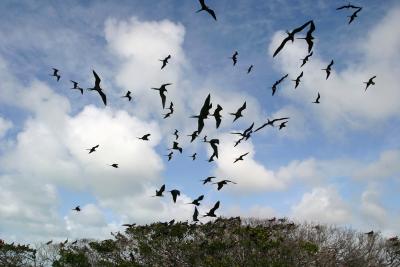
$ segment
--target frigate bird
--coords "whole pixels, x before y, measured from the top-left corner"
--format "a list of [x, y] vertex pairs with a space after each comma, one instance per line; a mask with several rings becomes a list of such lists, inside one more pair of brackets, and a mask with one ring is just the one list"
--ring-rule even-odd
[[124, 97], [128, 98], [128, 101], [131, 101], [132, 99], [131, 95], [131, 91], [127, 91], [127, 93], [123, 96], [121, 97], [124, 98]]
[[366, 84], [365, 90], [365, 92], [370, 85], [375, 85], [375, 82], [373, 80], [377, 77], [375, 76], [371, 77], [367, 82], [363, 82]]
[[249, 152], [246, 153], [241, 155], [237, 158], [235, 159], [233, 163], [235, 163], [239, 161], [243, 161], [245, 156], [249, 154]]
[[203, 217], [216, 217], [215, 211], [219, 208], [220, 202], [221, 201], [217, 201], [212, 209], [210, 209], [210, 211], [206, 213]]
[[309, 53], [305, 58], [301, 59], [302, 61], [302, 65], [299, 67], [302, 67], [307, 63], [309, 59], [313, 54], [313, 52]]
[[319, 104], [320, 102], [319, 103], [320, 98], [320, 94], [319, 91], [316, 99], [314, 102], [311, 103]]
[[89, 154], [95, 152], [96, 150], [99, 146], [100, 145], [95, 145], [97, 146], [93, 146], [93, 147], [89, 149], [85, 149], [88, 150], [89, 150]]
[[199, 0], [200, 6], [201, 4], [201, 9], [199, 9], [199, 10], [195, 12], [197, 13], [203, 11], [205, 11], [209, 13], [215, 20], [217, 20], [215, 12], [206, 5], [204, 0]]
[[165, 83], [167, 84], [163, 84], [159, 87], [161, 88], [152, 88], [150, 89], [157, 90], [158, 90], [161, 98], [163, 110], [165, 108], [166, 96], [165, 94], [167, 91], [166, 87], [170, 85], [172, 85], [172, 83]]
[[291, 80], [295, 82], [295, 90], [297, 88], [300, 82], [300, 80], [303, 75], [303, 70], [300, 75], [294, 80]]
[[224, 185], [229, 184], [227, 183], [231, 183], [236, 184], [236, 183], [230, 180], [222, 180], [220, 181], [212, 184], [217, 184], [217, 189], [218, 191], [222, 189]]
[[93, 74], [95, 78], [95, 84], [93, 88], [88, 88], [88, 90], [93, 91], [97, 91], [101, 97], [104, 104], [105, 106], [107, 103], [106, 96], [102, 90], [102, 87], [101, 89], [100, 84], [101, 80], [97, 73], [93, 70]]
[[163, 69], [168, 63], [168, 61], [171, 57], [171, 55], [169, 55], [165, 58], [160, 60], [158, 60], [162, 62], [162, 65], [161, 69]]
[[55, 68], [51, 68], [53, 69], [53, 74], [50, 74], [50, 76], [52, 76], [56, 77], [57, 83], [59, 81], [61, 77], [59, 73], [59, 70]]
[[73, 83], [73, 87], [71, 89], [79, 90], [81, 93], [82, 95], [83, 93], [83, 88], [82, 88], [78, 86], [78, 82], [71, 80], [69, 80]]
[[255, 132], [256, 132], [268, 125], [271, 125], [273, 127], [275, 122], [278, 121], [283, 120], [287, 120], [290, 118], [288, 117], [283, 117], [285, 118], [272, 119], [274, 120], [267, 119], [267, 122], [265, 123], [254, 131]]
[[288, 77], [288, 74], [285, 75], [275, 82], [272, 87], [272, 96], [274, 95], [277, 89], [277, 88], [276, 86], [282, 82], [282, 81]]
[[327, 80], [329, 77], [331, 72], [331, 68], [334, 63], [334, 62], [332, 59], [331, 61], [327, 67], [326, 69], [321, 69], [324, 70], [325, 70], [327, 75], [326, 78]]
[[159, 197], [162, 197], [163, 195], [164, 190], [165, 192], [165, 184], [163, 184], [160, 188], [159, 190], [156, 190], [156, 194], [152, 197], [157, 197], [155, 196]]
[[305, 38], [296, 38], [298, 39], [302, 39], [306, 40], [306, 41], [308, 45], [308, 53], [310, 53], [313, 47], [313, 43], [314, 37], [313, 38], [312, 34], [315, 30], [315, 26], [313, 22], [313, 21], [310, 22], [310, 26], [309, 30], [308, 30]]
[[215, 118], [216, 122], [216, 128], [218, 129], [220, 125], [222, 116], [220, 113], [223, 109], [218, 103], [217, 107], [212, 115]]
[[174, 203], [176, 203], [177, 196], [180, 196], [180, 191], [175, 189], [170, 191], [167, 191], [171, 193], [173, 200]]
[[231, 115], [235, 116], [235, 117], [233, 121], [234, 123], [238, 118], [243, 117], [242, 113], [244, 109], [245, 111], [246, 107], [246, 100], [243, 105], [234, 113], [228, 113]]

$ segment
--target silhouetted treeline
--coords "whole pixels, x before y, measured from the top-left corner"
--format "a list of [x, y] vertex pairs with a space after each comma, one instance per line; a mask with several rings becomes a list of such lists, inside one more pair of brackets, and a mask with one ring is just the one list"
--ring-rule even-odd
[[204, 224], [190, 224], [186, 222], [179, 222], [171, 225], [167, 223], [155, 223], [143, 226], [134, 225], [127, 228], [124, 233], [114, 233], [113, 238], [101, 241], [84, 239], [73, 242], [67, 241], [59, 243], [50, 241], [46, 244], [32, 245], [27, 246], [23, 245], [0, 243], [0, 266], [148, 266], [304, 266], [400, 266], [400, 242], [397, 237], [388, 239], [384, 238], [378, 233], [371, 232], [367, 234], [344, 228], [323, 225], [301, 224], [295, 224], [284, 219], [276, 220], [242, 219], [238, 218], [220, 219]]

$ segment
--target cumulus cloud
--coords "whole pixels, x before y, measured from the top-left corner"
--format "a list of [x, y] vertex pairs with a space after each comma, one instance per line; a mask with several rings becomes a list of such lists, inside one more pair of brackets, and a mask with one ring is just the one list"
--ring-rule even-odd
[[392, 177], [398, 179], [400, 178], [400, 150], [388, 150], [390, 151], [385, 151], [381, 153], [378, 160], [373, 162], [366, 166], [357, 170], [353, 176], [357, 179], [362, 179], [379, 180]]

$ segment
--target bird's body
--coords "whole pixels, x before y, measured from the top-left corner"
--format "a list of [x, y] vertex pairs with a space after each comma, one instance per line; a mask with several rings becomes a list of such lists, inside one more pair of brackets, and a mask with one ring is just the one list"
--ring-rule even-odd
[[133, 228], [136, 224], [137, 223], [128, 224], [127, 222], [126, 224], [122, 224], [122, 226], [130, 228]]
[[196, 160], [197, 153], [194, 153], [194, 154], [190, 156], [194, 162], [195, 159]]
[[172, 83], [165, 83], [167, 84], [163, 84], [159, 87], [161, 88], [151, 88], [151, 89], [160, 91], [159, 92], [159, 96], [160, 94], [163, 109], [165, 108], [166, 96], [165, 94], [167, 91], [166, 87], [170, 85], [172, 85]]
[[214, 176], [210, 176], [205, 179], [201, 180], [203, 183], [203, 185], [207, 183], [210, 183], [212, 179], [217, 178]]
[[79, 90], [81, 93], [82, 95], [83, 93], [83, 88], [82, 88], [78, 86], [78, 82], [71, 80], [69, 80], [73, 83], [73, 87], [71, 89]]
[[287, 121], [283, 121], [285, 122], [281, 122], [279, 126], [279, 130], [280, 130], [286, 127], [287, 125], [285, 124], [289, 122]]
[[169, 192], [171, 193], [173, 200], [174, 203], [176, 203], [177, 196], [180, 196], [180, 191], [175, 189], [170, 191]]
[[107, 101], [106, 96], [102, 90], [102, 87], [101, 89], [100, 84], [101, 80], [97, 73], [93, 70], [93, 74], [95, 78], [95, 84], [93, 88], [88, 88], [88, 90], [93, 91], [97, 91], [102, 99], [104, 105], [107, 105]]
[[321, 69], [324, 70], [325, 70], [327, 75], [326, 77], [326, 81], [329, 77], [331, 72], [331, 68], [334, 63], [334, 62], [332, 59], [331, 61], [327, 67], [326, 69]]
[[171, 111], [165, 114], [164, 115], [164, 119], [170, 117], [170, 115], [172, 115], [174, 111], [174, 106], [173, 102], [170, 102], [170, 104], [169, 108], [166, 108], [170, 110]]
[[59, 70], [55, 68], [51, 68], [53, 69], [53, 74], [50, 74], [50, 76], [52, 76], [56, 77], [57, 82], [60, 80], [61, 76], [59, 73]]
[[341, 6], [335, 9], [338, 10], [345, 9], [349, 9], [351, 8], [356, 9], [360, 8], [360, 7], [352, 5], [353, 4], [348, 3], [347, 5]]
[[152, 135], [149, 133], [147, 134], [146, 134], [141, 137], [137, 137], [138, 139], [146, 141], [149, 141], [149, 137]]
[[167, 65], [169, 60], [171, 57], [171, 55], [169, 55], [165, 58], [160, 60], [158, 60], [162, 62], [162, 66], [161, 69], [162, 69]]
[[252, 71], [253, 67], [253, 65], [250, 65], [248, 69], [247, 70], [247, 74], [248, 74]]
[[163, 184], [158, 191], [157, 189], [156, 192], [156, 193], [154, 197], [162, 197], [163, 195], [164, 190], [165, 192], [165, 184]]
[[313, 54], [313, 52], [309, 53], [305, 58], [301, 59], [302, 61], [302, 65], [299, 67], [302, 67], [307, 63], [309, 59]]
[[216, 128], [218, 129], [220, 125], [222, 116], [221, 115], [220, 113], [223, 109], [218, 103], [217, 107], [214, 112], [212, 116], [215, 118], [216, 122]]
[[79, 212], [81, 211], [80, 206], [77, 206], [73, 209], [72, 210]]
[[168, 157], [168, 161], [170, 161], [172, 158], [173, 152], [172, 151], [168, 154], [164, 156], [167, 156]]
[[348, 24], [349, 24], [354, 21], [355, 18], [358, 17], [357, 14], [358, 13], [363, 9], [360, 7], [350, 16], [348, 17], [350, 18]]
[[198, 136], [198, 132], [196, 131], [194, 131], [191, 135], [187, 135], [191, 137], [191, 142], [190, 140], [191, 144]]
[[282, 82], [282, 81], [288, 77], [288, 74], [287, 74], [283, 76], [273, 84], [272, 89], [272, 96], [274, 95], [277, 89], [277, 88], [276, 86]]
[[205, 3], [205, 0], [199, 0], [200, 6], [201, 4], [201, 9], [199, 9], [199, 10], [195, 12], [197, 13], [203, 11], [205, 11], [209, 13], [214, 19], [215, 20], [217, 20], [216, 15], [214, 11], [215, 10], [210, 9]]
[[228, 180], [222, 180], [213, 184], [217, 184], [217, 189], [218, 191], [222, 189], [224, 185], [228, 184], [229, 182], [235, 184], [236, 184], [235, 182]]
[[377, 77], [375, 76], [371, 77], [367, 82], [363, 82], [366, 84], [365, 90], [365, 92], [370, 85], [375, 85], [375, 82], [373, 80]]
[[218, 151], [219, 139], [211, 139], [211, 140], [206, 142], [210, 143], [211, 147], [213, 151], [213, 153], [210, 158], [209, 162], [213, 161], [214, 157], [218, 158]]
[[127, 100], [130, 101], [132, 100], [131, 91], [127, 91], [127, 93], [123, 96], [121, 97], [125, 97], [129, 99]]
[[211, 97], [209, 93], [205, 100], [201, 109], [199, 115], [191, 116], [191, 118], [197, 118], [198, 120], [198, 127], [197, 131], [199, 135], [204, 127], [204, 120], [207, 119], [208, 116], [211, 108], [212, 108]]
[[273, 127], [274, 127], [274, 123], [281, 120], [287, 120], [290, 118], [288, 117], [283, 117], [285, 118], [272, 119], [274, 120], [267, 119], [267, 122], [265, 123], [254, 131], [255, 132], [259, 131], [260, 130], [266, 126], [269, 125]]
[[241, 155], [237, 158], [235, 159], [233, 163], [235, 163], [239, 161], [243, 161], [245, 156], [249, 154], [249, 152], [246, 153]]
[[119, 168], [119, 165], [116, 163], [114, 163], [110, 165], [111, 167], [115, 168]]
[[173, 134], [175, 136], [175, 140], [177, 140], [179, 137], [178, 133], [180, 132], [176, 129], [175, 130]]
[[210, 211], [206, 213], [203, 217], [216, 217], [215, 211], [219, 208], [220, 202], [221, 201], [217, 201], [212, 209], [210, 209]]
[[89, 150], [89, 154], [90, 154], [96, 151], [96, 149], [100, 146], [98, 145], [95, 146], [91, 148], [86, 150]]
[[313, 21], [310, 22], [310, 26], [309, 30], [308, 30], [305, 38], [296, 38], [298, 39], [302, 39], [306, 40], [306, 41], [308, 45], [308, 53], [310, 53], [311, 52], [313, 47], [313, 43], [314, 37], [313, 38], [312, 34], [315, 30], [315, 26]]
[[291, 80], [295, 82], [295, 90], [297, 88], [300, 83], [301, 79], [301, 78], [303, 75], [303, 70], [298, 77], [294, 80]]
[[204, 199], [204, 195], [202, 195], [200, 196], [192, 201], [193, 202], [187, 204], [192, 204], [198, 206], [200, 205], [200, 201]]
[[183, 150], [180, 146], [179, 148], [179, 143], [174, 141], [173, 143], [173, 147], [169, 149], [171, 149], [178, 150], [181, 154], [183, 151]]
[[239, 52], [235, 51], [231, 58], [233, 62], [233, 66], [235, 66], [237, 63], [237, 59], [238, 53]]
[[199, 213], [197, 209], [197, 207], [195, 207], [195, 210], [193, 214], [192, 219], [194, 222], [198, 222], [199, 221], [198, 217]]
[[319, 104], [320, 102], [319, 103], [320, 98], [320, 94], [319, 91], [316, 99], [314, 102], [311, 103]]
[[228, 113], [231, 115], [235, 116], [235, 117], [233, 121], [234, 122], [241, 117], [243, 117], [242, 112], [244, 112], [242, 111], [246, 109], [246, 100], [243, 105], [234, 113]]

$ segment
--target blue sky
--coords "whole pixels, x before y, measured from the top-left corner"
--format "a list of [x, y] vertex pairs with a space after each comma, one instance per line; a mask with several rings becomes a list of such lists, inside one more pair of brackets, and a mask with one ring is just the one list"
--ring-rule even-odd
[[[146, 223], [159, 220], [189, 220], [194, 209], [185, 203], [201, 194], [206, 194], [201, 213], [210, 208], [218, 200], [222, 201], [218, 215], [227, 216], [288, 217], [294, 220], [348, 225], [360, 229], [381, 231], [388, 235], [399, 232], [400, 147], [399, 142], [400, 93], [395, 83], [400, 69], [400, 33], [398, 27], [400, 5], [395, 1], [361, 1], [362, 11], [351, 25], [346, 24], [351, 11], [334, 9], [348, 2], [336, 1], [248, 1], [206, 1], [219, 17], [216, 22], [206, 13], [194, 13], [199, 7], [198, 1], [164, 1], [78, 1], [26, 2], [3, 1], [0, 5], [0, 79], [0, 193], [4, 196], [0, 208], [0, 231], [6, 240], [35, 242], [40, 240], [88, 237], [107, 237], [110, 231], [119, 230], [122, 222]], [[218, 103], [224, 108], [221, 128], [216, 132], [213, 119], [207, 119], [205, 132], [209, 137], [220, 138], [220, 159], [213, 163], [205, 162], [211, 154], [209, 147], [198, 140], [190, 144], [187, 136], [196, 128], [196, 121], [187, 117], [197, 112], [209, 92], [214, 108]], [[316, 26], [313, 58], [300, 70], [300, 59], [307, 54], [305, 43], [299, 40], [287, 45], [274, 59], [272, 53], [284, 36], [284, 31], [298, 27], [312, 18]], [[270, 117], [290, 116], [288, 127], [280, 131], [275, 128], [266, 128], [252, 136], [250, 140], [233, 149], [233, 138], [228, 132], [246, 129], [253, 121], [257, 127]], [[95, 93], [85, 92], [83, 96], [70, 89], [69, 79], [78, 80], [84, 88], [93, 84], [92, 68], [100, 75], [110, 104], [105, 108]], [[172, 117], [163, 121], [158, 94], [148, 89], [171, 81], [167, 97], [175, 103], [176, 109]], [[162, 199], [149, 197], [165, 182], [167, 189], [178, 188], [184, 193], [176, 205], [168, 195]], [[202, 186], [199, 180], [214, 174], [220, 179], [231, 179], [239, 183], [216, 191], [214, 186]], [[179, 141], [185, 150], [182, 156], [176, 153], [169, 163], [164, 156], [171, 145], [175, 128], [181, 131]], [[243, 117], [233, 124], [229, 112], [234, 112], [246, 99], [248, 106]], [[271, 85], [287, 72], [290, 77], [280, 85], [276, 96], [271, 96]], [[333, 58], [335, 62], [331, 77], [326, 81], [323, 70]], [[60, 69], [62, 77], [58, 83], [49, 76], [52, 66]], [[158, 59], [172, 54], [170, 64], [161, 72]], [[294, 91], [292, 81], [303, 69], [304, 75], [301, 85]], [[376, 84], [364, 92], [364, 81], [377, 74]], [[135, 137], [152, 132], [150, 143], [139, 142]], [[233, 159], [244, 152], [251, 152], [244, 161], [233, 165]], [[234, 68], [229, 58], [236, 49], [239, 53], [238, 63]], [[134, 99], [130, 103], [119, 97], [131, 89]], [[85, 149], [99, 143], [99, 151], [88, 156]], [[321, 105], [311, 104], [317, 93], [321, 92]], [[84, 208], [79, 215], [71, 211], [77, 204]], [[198, 152], [198, 159], [192, 162], [188, 155]], [[106, 164], [120, 163], [120, 169], [113, 169]], [[245, 72], [251, 63], [255, 67], [249, 75]]]

